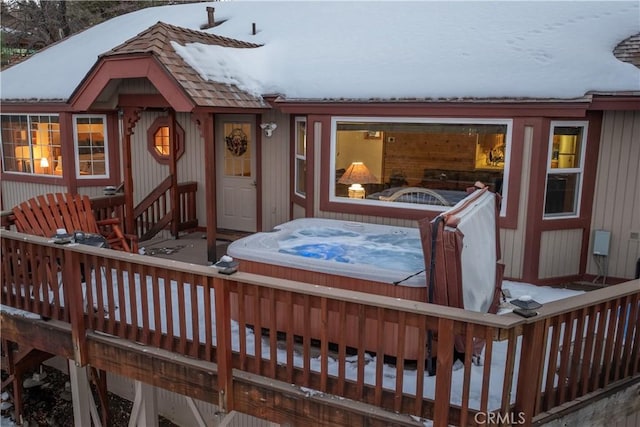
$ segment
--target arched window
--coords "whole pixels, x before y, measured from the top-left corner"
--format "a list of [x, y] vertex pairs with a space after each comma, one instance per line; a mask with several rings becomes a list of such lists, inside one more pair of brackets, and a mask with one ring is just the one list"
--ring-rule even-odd
[[[156, 159], [159, 163], [168, 164], [170, 157], [170, 138], [169, 131], [170, 125], [168, 116], [161, 117], [158, 117], [149, 128], [147, 132], [147, 136], [148, 150]], [[176, 121], [176, 130], [177, 142], [176, 159], [180, 158], [184, 152], [184, 130]]]

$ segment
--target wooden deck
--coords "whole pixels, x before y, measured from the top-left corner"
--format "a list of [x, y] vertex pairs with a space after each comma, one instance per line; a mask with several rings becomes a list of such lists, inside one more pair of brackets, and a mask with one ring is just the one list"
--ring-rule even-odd
[[[77, 245], [56, 245], [42, 238], [1, 230], [2, 265], [1, 304], [21, 311], [5, 309], [0, 315], [2, 339], [75, 361], [78, 366], [91, 366], [219, 405], [223, 412], [239, 411], [278, 423], [321, 426], [386, 425], [418, 426], [428, 418], [435, 426], [478, 425], [477, 413], [521, 418], [526, 426], [548, 419], [549, 414], [578, 403], [595, 393], [628, 385], [640, 379], [640, 280], [631, 281], [542, 306], [537, 316], [527, 319], [512, 314], [499, 316], [348, 291], [244, 273], [223, 276], [209, 267]], [[431, 330], [438, 338], [437, 373], [433, 382], [428, 382], [423, 363], [405, 362], [399, 353], [394, 384], [385, 381], [383, 357], [365, 359], [364, 343], [348, 350], [342, 337], [330, 345], [325, 336], [312, 336], [304, 331], [294, 337], [292, 321], [295, 306], [317, 319], [306, 319], [326, 323], [330, 317], [356, 316], [360, 335], [373, 335], [380, 344], [386, 323], [398, 328], [397, 347], [403, 349], [407, 327]], [[472, 366], [470, 353], [465, 359], [461, 402], [451, 402], [454, 336], [461, 336], [469, 345], [474, 336], [487, 340], [484, 366]], [[258, 321], [248, 326], [241, 315], [236, 325], [230, 318], [232, 300], [243, 302], [248, 298], [256, 303], [256, 311], [266, 306], [274, 320], [279, 309], [289, 321], [279, 323]], [[501, 384], [490, 384], [492, 359], [504, 356]], [[82, 272], [92, 273], [95, 286], [84, 286]], [[371, 382], [364, 373], [368, 362], [375, 373]], [[347, 358], [357, 361], [355, 370], [346, 370]], [[262, 339], [251, 340], [251, 331], [262, 331]], [[50, 275], [62, 265], [60, 282]], [[411, 369], [416, 379], [409, 382], [403, 374]], [[339, 369], [329, 370], [330, 354]], [[373, 331], [364, 328], [372, 321], [379, 326]], [[471, 395], [481, 396], [477, 406]]]

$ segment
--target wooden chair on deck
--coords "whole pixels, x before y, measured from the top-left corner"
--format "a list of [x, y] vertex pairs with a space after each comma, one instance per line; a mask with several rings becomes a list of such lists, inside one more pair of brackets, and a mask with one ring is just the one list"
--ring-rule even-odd
[[53, 237], [59, 229], [64, 229], [69, 233], [76, 231], [102, 235], [107, 241], [111, 249], [137, 253], [138, 249], [138, 241], [137, 236], [125, 235], [122, 231], [119, 218], [110, 218], [97, 221], [92, 210], [89, 196], [65, 193], [51, 193], [32, 198], [20, 204], [13, 208], [16, 228], [20, 232], [46, 237]]

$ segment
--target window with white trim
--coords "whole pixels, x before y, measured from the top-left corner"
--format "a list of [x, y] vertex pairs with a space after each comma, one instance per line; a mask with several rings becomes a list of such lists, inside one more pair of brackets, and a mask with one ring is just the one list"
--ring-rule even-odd
[[331, 168], [329, 199], [333, 202], [412, 209], [445, 210], [466, 196], [468, 188], [472, 187], [479, 181], [495, 192], [502, 194], [502, 215], [505, 214], [508, 169], [510, 160], [512, 125], [511, 119], [377, 117], [334, 117], [332, 121]]
[[78, 179], [103, 178], [108, 177], [108, 148], [107, 121], [105, 115], [78, 115], [73, 117], [73, 123], [75, 154], [75, 159], [77, 175]]
[[2, 114], [1, 119], [1, 132], [2, 162], [4, 172], [11, 172], [34, 175], [62, 175], [57, 170], [57, 165], [61, 155], [61, 145], [59, 115], [32, 114], [28, 115], [14, 114]]
[[295, 189], [294, 187], [295, 194], [301, 197], [306, 197], [306, 131], [306, 117], [295, 117], [295, 164], [294, 168], [295, 170]]
[[544, 218], [558, 218], [575, 217], [579, 215], [579, 206], [580, 202], [584, 167], [584, 162], [588, 122], [571, 122], [553, 121], [550, 127], [545, 195]]

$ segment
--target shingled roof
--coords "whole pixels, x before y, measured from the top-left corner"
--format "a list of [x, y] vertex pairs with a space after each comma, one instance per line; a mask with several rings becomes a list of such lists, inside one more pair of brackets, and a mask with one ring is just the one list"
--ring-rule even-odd
[[614, 56], [620, 60], [624, 62], [631, 63], [640, 69], [640, 33], [632, 36], [624, 40], [615, 47], [614, 52]]
[[101, 57], [110, 57], [118, 55], [149, 53], [153, 54], [182, 87], [198, 106], [216, 107], [263, 108], [268, 105], [260, 98], [247, 93], [233, 85], [205, 80], [175, 52], [171, 44], [172, 41], [182, 45], [189, 43], [200, 43], [210, 45], [216, 45], [233, 48], [257, 48], [261, 45], [246, 42], [158, 22], [144, 31], [120, 45], [101, 55]]

